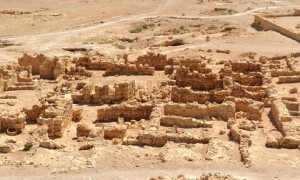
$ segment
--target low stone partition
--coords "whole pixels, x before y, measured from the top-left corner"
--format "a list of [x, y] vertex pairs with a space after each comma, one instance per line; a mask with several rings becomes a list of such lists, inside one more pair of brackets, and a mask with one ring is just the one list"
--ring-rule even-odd
[[251, 72], [248, 74], [236, 73], [232, 73], [232, 77], [233, 81], [243, 85], [250, 86], [262, 86], [264, 83], [264, 78], [262, 74], [262, 73]]
[[96, 138], [100, 140], [103, 140], [104, 138], [104, 131], [103, 127], [102, 129], [96, 129], [92, 128], [85, 124], [77, 124], [76, 133], [77, 139], [80, 138]]
[[202, 136], [193, 135], [185, 133], [179, 133], [181, 134], [175, 133], [165, 133], [145, 132], [141, 132], [137, 137], [133, 139], [129, 138], [124, 138], [123, 143], [124, 145], [128, 145], [147, 146], [162, 147], [169, 141], [176, 143], [178, 143], [197, 144], [198, 143], [205, 144], [209, 143], [210, 139], [209, 137], [204, 135]]
[[142, 64], [137, 65], [133, 64], [125, 64], [117, 63], [119, 64], [115, 64], [107, 68], [104, 74], [102, 75], [106, 76], [123, 75], [146, 75], [153, 76], [155, 72], [155, 68], [150, 66], [146, 64], [147, 65], [140, 65]]
[[85, 67], [80, 67], [80, 66], [78, 67], [73, 66], [66, 68], [65, 73], [65, 75], [63, 77], [64, 79], [71, 80], [73, 79], [74, 80], [86, 79], [87, 77], [91, 77], [93, 73], [89, 71], [86, 70]]
[[300, 75], [298, 76], [280, 76], [278, 80], [277, 84], [294, 83], [299, 83], [300, 81]]
[[271, 75], [272, 77], [287, 76], [300, 76], [300, 71], [296, 71], [282, 70], [273, 70], [271, 71]]
[[62, 137], [65, 130], [69, 124], [72, 120], [73, 111], [72, 108], [72, 101], [64, 99], [65, 98], [55, 97], [51, 97], [42, 100], [42, 105], [45, 110], [41, 112], [40, 116], [37, 119], [37, 123], [40, 125], [44, 125], [45, 123], [48, 127], [48, 136], [50, 137], [57, 138]]
[[191, 72], [189, 69], [190, 68], [183, 67], [179, 67], [181, 68], [177, 68], [176, 71], [174, 79], [176, 80], [176, 85], [180, 87], [190, 87], [193, 89], [209, 91], [212, 90], [222, 90], [224, 87], [224, 83], [222, 78], [221, 80], [218, 74], [209, 73], [211, 74], [203, 74], [196, 71]]
[[108, 106], [104, 106], [98, 109], [97, 112], [97, 120], [101, 122], [107, 122], [116, 121], [119, 119], [117, 118], [122, 118], [126, 121], [134, 120], [149, 119], [153, 108], [154, 107], [153, 105], [148, 103], [144, 104], [140, 104], [136, 103], [138, 104], [124, 104]]
[[24, 112], [13, 114], [11, 114], [0, 112], [0, 131], [3, 132], [7, 133], [9, 135], [15, 135], [18, 133], [22, 132], [25, 127], [26, 121], [26, 115]]
[[246, 98], [254, 100], [263, 102], [264, 100], [268, 98], [269, 94], [269, 90], [268, 90], [267, 86], [247, 86], [236, 83], [234, 83], [232, 88], [231, 91], [231, 96], [236, 97], [242, 98]]
[[155, 70], [164, 70], [164, 67], [168, 65], [172, 65], [173, 64], [173, 60], [172, 59], [168, 59], [166, 55], [160, 54], [156, 54], [152, 52], [149, 52], [145, 55], [139, 56], [136, 61], [135, 63], [137, 66], [141, 64], [146, 65], [146, 64], [150, 66], [155, 68]]
[[161, 126], [174, 127], [174, 126], [182, 128], [197, 128], [201, 127], [208, 128], [212, 128], [212, 124], [209, 122], [202, 120], [198, 120], [194, 118], [187, 117], [175, 116], [163, 116], [160, 120], [160, 124]]
[[192, 103], [194, 104], [189, 103], [185, 104], [170, 103], [165, 105], [164, 110], [165, 115], [177, 116], [188, 117], [192, 117], [198, 119], [204, 119], [207, 117], [211, 118], [215, 118], [225, 120], [227, 120], [231, 118], [235, 118], [235, 103], [231, 101], [225, 101], [224, 103], [218, 104], [212, 103], [204, 104]]
[[73, 94], [72, 97], [73, 102], [79, 104], [97, 104], [99, 105], [104, 104], [108, 104], [116, 102], [126, 101], [132, 98], [136, 95], [136, 90], [135, 81], [130, 82], [115, 84], [112, 86], [108, 85], [102, 86], [95, 86], [91, 84], [87, 84], [83, 87], [82, 91], [78, 94]]
[[112, 126], [108, 126], [104, 127], [104, 138], [106, 139], [110, 139], [110, 140], [115, 138], [122, 139], [127, 135], [127, 126], [123, 125], [116, 125]]
[[185, 59], [180, 61], [180, 67], [185, 67], [189, 69], [191, 71], [196, 71], [200, 73], [207, 74], [212, 73], [212, 69], [206, 67], [206, 63], [201, 63], [201, 61], [197, 59]]

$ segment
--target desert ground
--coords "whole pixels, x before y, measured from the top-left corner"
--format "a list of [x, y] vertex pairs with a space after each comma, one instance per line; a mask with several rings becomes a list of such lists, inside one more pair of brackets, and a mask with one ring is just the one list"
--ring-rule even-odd
[[294, 0], [136, 0], [22, 0], [0, 1], [0, 179], [166, 179], [178, 180], [195, 179], [300, 179], [300, 0]]

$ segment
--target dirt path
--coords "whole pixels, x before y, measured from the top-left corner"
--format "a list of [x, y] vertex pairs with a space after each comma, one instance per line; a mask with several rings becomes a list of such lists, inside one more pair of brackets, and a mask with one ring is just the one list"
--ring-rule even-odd
[[[105, 23], [78, 29], [69, 30], [60, 32], [49, 33], [37, 35], [29, 36], [25, 36], [9, 38], [4, 38], [4, 40], [14, 41], [19, 40], [26, 42], [32, 41], [32, 44], [36, 44], [32, 48], [33, 51], [46, 51], [51, 49], [57, 44], [61, 42], [67, 38], [74, 36], [80, 33], [89, 32], [95, 30], [103, 29], [108, 28], [114, 27], [114, 26], [130, 22], [141, 20], [148, 18], [153, 18], [166, 17], [170, 18], [191, 19], [220, 19], [238, 17], [247, 16], [266, 9], [265, 7], [261, 8], [258, 8], [240, 13], [230, 15], [208, 16], [184, 16], [162, 15], [155, 15], [162, 11], [168, 7], [176, 4], [176, 1], [169, 0], [163, 5], [158, 7], [155, 11], [145, 14], [140, 14], [127, 17], [119, 19], [109, 21]], [[268, 10], [281, 9], [299, 8], [300, 6], [296, 5], [294, 6], [280, 6], [268, 7]]]

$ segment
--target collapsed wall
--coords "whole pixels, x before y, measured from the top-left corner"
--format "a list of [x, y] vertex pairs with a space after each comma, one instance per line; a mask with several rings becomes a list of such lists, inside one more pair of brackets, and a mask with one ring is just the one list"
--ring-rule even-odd
[[92, 56], [82, 56], [84, 57], [75, 58], [74, 57], [73, 62], [76, 66], [77, 67], [84, 67], [89, 70], [105, 70], [110, 67], [113, 66], [114, 62], [114, 59], [102, 56], [90, 57]]
[[7, 133], [9, 135], [15, 135], [18, 133], [22, 132], [25, 127], [26, 121], [26, 115], [24, 112], [13, 114], [11, 114], [0, 112], [0, 131], [3, 132]]
[[2, 77], [0, 81], [0, 87], [2, 92], [6, 91], [23, 90], [32, 90], [36, 89], [37, 85], [38, 84], [34, 82], [32, 76], [32, 68], [30, 65], [26, 66], [22, 66], [8, 65], [10, 66], [2, 67], [0, 69], [0, 77]]
[[262, 116], [264, 108], [264, 104], [262, 102], [256, 101], [250, 99], [242, 98], [235, 98], [235, 102], [236, 112], [241, 111], [245, 113], [245, 117], [250, 120], [262, 120]]
[[146, 64], [147, 65], [140, 65], [142, 64], [137, 65], [133, 64], [127, 64], [120, 63], [116, 64], [112, 64], [114, 65], [108, 67], [105, 72], [104, 75], [105, 76], [123, 75], [148, 75], [153, 76], [155, 72], [155, 68], [150, 66]]
[[164, 111], [165, 115], [181, 116], [186, 117], [192, 117], [198, 119], [204, 119], [207, 117], [212, 118], [212, 117], [224, 120], [227, 120], [231, 118], [235, 118], [235, 106], [234, 102], [228, 101], [226, 101], [220, 104], [208, 103], [207, 105], [205, 104], [200, 104], [196, 103], [190, 104], [191, 103], [184, 104], [170, 103], [165, 105], [164, 107]]
[[177, 143], [181, 143], [194, 144], [199, 143], [203, 144], [207, 144], [209, 142], [210, 138], [204, 135], [202, 136], [197, 135], [193, 135], [186, 133], [179, 133], [181, 134], [175, 133], [164, 133], [146, 132], [142, 132], [135, 138], [125, 138], [123, 142], [124, 145], [130, 145], [145, 146], [149, 146], [162, 147], [169, 141]]
[[189, 68], [184, 67], [180, 67], [176, 69], [175, 77], [174, 78], [176, 81], [176, 85], [180, 87], [190, 87], [193, 89], [209, 91], [210, 90], [222, 90], [224, 87], [224, 83], [222, 78], [221, 80], [218, 74], [208, 73], [210, 74], [203, 74], [196, 71], [191, 72], [189, 69]]
[[72, 99], [74, 103], [83, 104], [100, 104], [98, 105], [105, 104], [110, 104], [116, 102], [126, 101], [133, 98], [136, 94], [136, 90], [135, 81], [132, 81], [128, 83], [123, 83], [115, 84], [112, 86], [108, 85], [102, 86], [95, 86], [91, 84], [87, 84], [83, 87], [82, 91], [78, 94], [72, 94]]

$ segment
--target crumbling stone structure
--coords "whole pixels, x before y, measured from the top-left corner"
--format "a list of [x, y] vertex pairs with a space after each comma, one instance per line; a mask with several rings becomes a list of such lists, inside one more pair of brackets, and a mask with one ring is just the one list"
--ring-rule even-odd
[[171, 100], [174, 102], [181, 103], [185, 103], [198, 102], [199, 104], [203, 104], [206, 102], [213, 102], [220, 103], [224, 102], [224, 101], [226, 97], [231, 95], [231, 92], [228, 90], [214, 91], [216, 90], [208, 91], [193, 91], [192, 89], [188, 88], [183, 88], [173, 87], [171, 93]]
[[136, 94], [136, 92], [135, 81], [130, 81], [132, 82], [115, 84], [112, 86], [108, 85], [102, 86], [95, 86], [91, 84], [85, 84], [82, 90], [79, 94], [73, 94], [72, 97], [74, 103], [83, 104], [100, 104], [98, 105], [105, 104], [109, 104], [117, 102], [126, 101], [133, 98]]
[[57, 137], [62, 137], [65, 130], [69, 124], [72, 120], [72, 116], [73, 112], [72, 107], [72, 101], [63, 98], [55, 97], [49, 97], [51, 98], [46, 98], [41, 100], [43, 108], [44, 109], [40, 115], [37, 120], [38, 125], [44, 125], [44, 124], [48, 126], [48, 136], [50, 137], [59, 138]]
[[23, 57], [22, 57], [18, 59], [18, 62], [20, 66], [29, 66], [29, 64], [32, 68], [32, 74], [35, 75], [39, 75], [40, 73], [40, 66], [42, 66], [46, 60], [48, 58], [46, 57], [42, 54], [41, 54], [34, 56], [29, 55], [25, 53], [24, 52]]
[[180, 67], [176, 69], [175, 77], [174, 78], [176, 81], [176, 85], [178, 85], [180, 87], [186, 87], [188, 86], [192, 88], [193, 89], [209, 91], [210, 90], [219, 90], [224, 89], [224, 86], [223, 79], [220, 78], [218, 74], [212, 74], [214, 73], [207, 74], [203, 74], [196, 71], [191, 72], [189, 69], [189, 68], [184, 67]]
[[272, 147], [297, 148], [300, 144], [300, 129], [299, 131], [300, 123], [298, 121], [300, 117], [300, 103], [298, 102], [291, 102], [279, 100], [274, 100], [272, 103], [271, 109], [271, 113], [274, 120], [278, 129], [282, 134], [283, 138], [278, 139], [273, 142], [267, 142], [267, 146]]
[[65, 66], [63, 62], [56, 57], [52, 60], [53, 59], [46, 59], [44, 62], [40, 67], [40, 76], [42, 79], [46, 79], [55, 80], [59, 79], [64, 72], [64, 70]]

